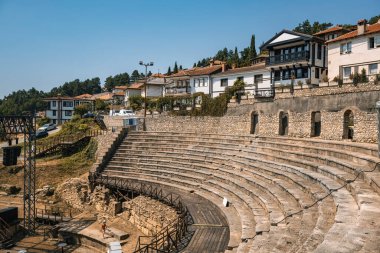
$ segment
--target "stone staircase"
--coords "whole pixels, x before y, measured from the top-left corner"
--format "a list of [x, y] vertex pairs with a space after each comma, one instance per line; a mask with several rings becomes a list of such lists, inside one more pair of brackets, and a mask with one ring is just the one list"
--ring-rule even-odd
[[[380, 168], [376, 145], [322, 140], [273, 137], [262, 137], [209, 134], [163, 132], [130, 132], [115, 152], [103, 171], [104, 174], [155, 183], [194, 192], [219, 206], [226, 217], [230, 230], [230, 239], [227, 252], [378, 252], [380, 245]], [[231, 204], [227, 209], [222, 206], [222, 198], [227, 198]]]

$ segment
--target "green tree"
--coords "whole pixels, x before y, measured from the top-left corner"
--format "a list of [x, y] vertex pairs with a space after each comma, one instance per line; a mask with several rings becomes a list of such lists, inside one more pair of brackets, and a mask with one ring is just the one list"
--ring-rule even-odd
[[105, 110], [107, 109], [107, 105], [104, 101], [100, 99], [96, 99], [95, 102], [95, 109], [99, 111], [100, 110]]
[[380, 15], [376, 15], [378, 16], [374, 16], [369, 19], [368, 23], [370, 24], [374, 24], [378, 22], [380, 18]]
[[177, 63], [176, 61], [173, 69], [173, 72], [174, 74], [178, 73], [178, 68]]
[[179, 67], [179, 70], [183, 70], [183, 68], [181, 64]]
[[234, 54], [233, 53], [232, 63], [235, 64], [236, 67], [239, 67], [239, 56], [238, 52], [237, 47], [235, 47]]
[[333, 25], [332, 23], [320, 23], [317, 21], [312, 24], [310, 22], [307, 18], [306, 20], [301, 23], [299, 23], [299, 25], [293, 29], [293, 31], [311, 35], [316, 33], [327, 29]]
[[167, 75], [171, 75], [172, 74], [170, 66], [168, 68]]
[[131, 75], [131, 81], [134, 82], [135, 82], [140, 79], [140, 72], [139, 74], [138, 70], [134, 70]]
[[257, 54], [255, 42], [255, 36], [254, 33], [251, 37], [251, 41], [249, 49], [249, 53], [250, 61], [252, 62], [255, 57], [256, 59], [257, 55]]
[[86, 103], [85, 104], [81, 104], [75, 107], [74, 112], [75, 115], [79, 115], [81, 117], [86, 113], [91, 110], [90, 105]]

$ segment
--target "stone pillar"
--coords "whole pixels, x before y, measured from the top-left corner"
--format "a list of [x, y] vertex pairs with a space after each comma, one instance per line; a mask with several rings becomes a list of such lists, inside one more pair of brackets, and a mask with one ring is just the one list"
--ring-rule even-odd
[[380, 101], [377, 101], [376, 104], [377, 115], [378, 121], [377, 119], [378, 123], [377, 121], [378, 131], [378, 155], [380, 158]]

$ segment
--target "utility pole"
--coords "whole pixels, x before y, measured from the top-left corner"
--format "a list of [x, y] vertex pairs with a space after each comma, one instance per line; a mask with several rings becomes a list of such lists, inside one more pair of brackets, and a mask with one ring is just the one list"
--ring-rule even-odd
[[153, 62], [145, 63], [142, 61], [140, 61], [139, 64], [143, 66], [145, 66], [145, 76], [144, 93], [144, 118], [146, 118], [147, 101], [147, 79], [148, 81], [147, 72], [147, 68], [148, 66], [152, 66], [154, 65]]

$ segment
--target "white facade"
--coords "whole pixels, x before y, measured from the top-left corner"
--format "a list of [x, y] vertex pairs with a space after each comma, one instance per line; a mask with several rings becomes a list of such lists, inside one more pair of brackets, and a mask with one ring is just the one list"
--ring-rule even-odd
[[212, 97], [216, 97], [220, 95], [219, 94], [224, 92], [226, 87], [233, 86], [234, 82], [239, 78], [243, 80], [246, 84], [245, 91], [251, 94], [254, 94], [255, 89], [263, 89], [271, 87], [270, 80], [270, 71], [263, 66], [263, 68], [255, 70], [247, 71], [235, 72], [228, 71], [217, 74], [212, 76]]
[[[376, 33], [370, 34], [344, 40], [328, 43], [328, 68], [329, 72], [328, 76], [330, 81], [334, 79], [334, 77], [339, 77], [345, 82], [349, 82], [350, 74], [361, 73], [362, 69], [366, 70], [367, 75], [374, 75], [380, 73], [380, 32]], [[372, 49], [372, 42], [374, 47]]]
[[191, 92], [192, 94], [196, 93], [201, 92], [205, 94], [210, 94], [210, 89], [211, 77], [208, 75], [204, 75], [200, 76], [191, 76], [190, 79]]
[[89, 103], [93, 103], [92, 101], [84, 100], [76, 100], [68, 98], [51, 98], [53, 99], [49, 99], [45, 100], [49, 103], [49, 106], [45, 113], [46, 117], [50, 118], [52, 123], [59, 124], [61, 124], [67, 121], [71, 120], [72, 117], [74, 113], [75, 107], [81, 104]]
[[[159, 85], [152, 85], [148, 84], [146, 88], [147, 93], [147, 97], [159, 97], [163, 96], [163, 86]], [[143, 87], [141, 90], [141, 96], [145, 97], [145, 90]]]

